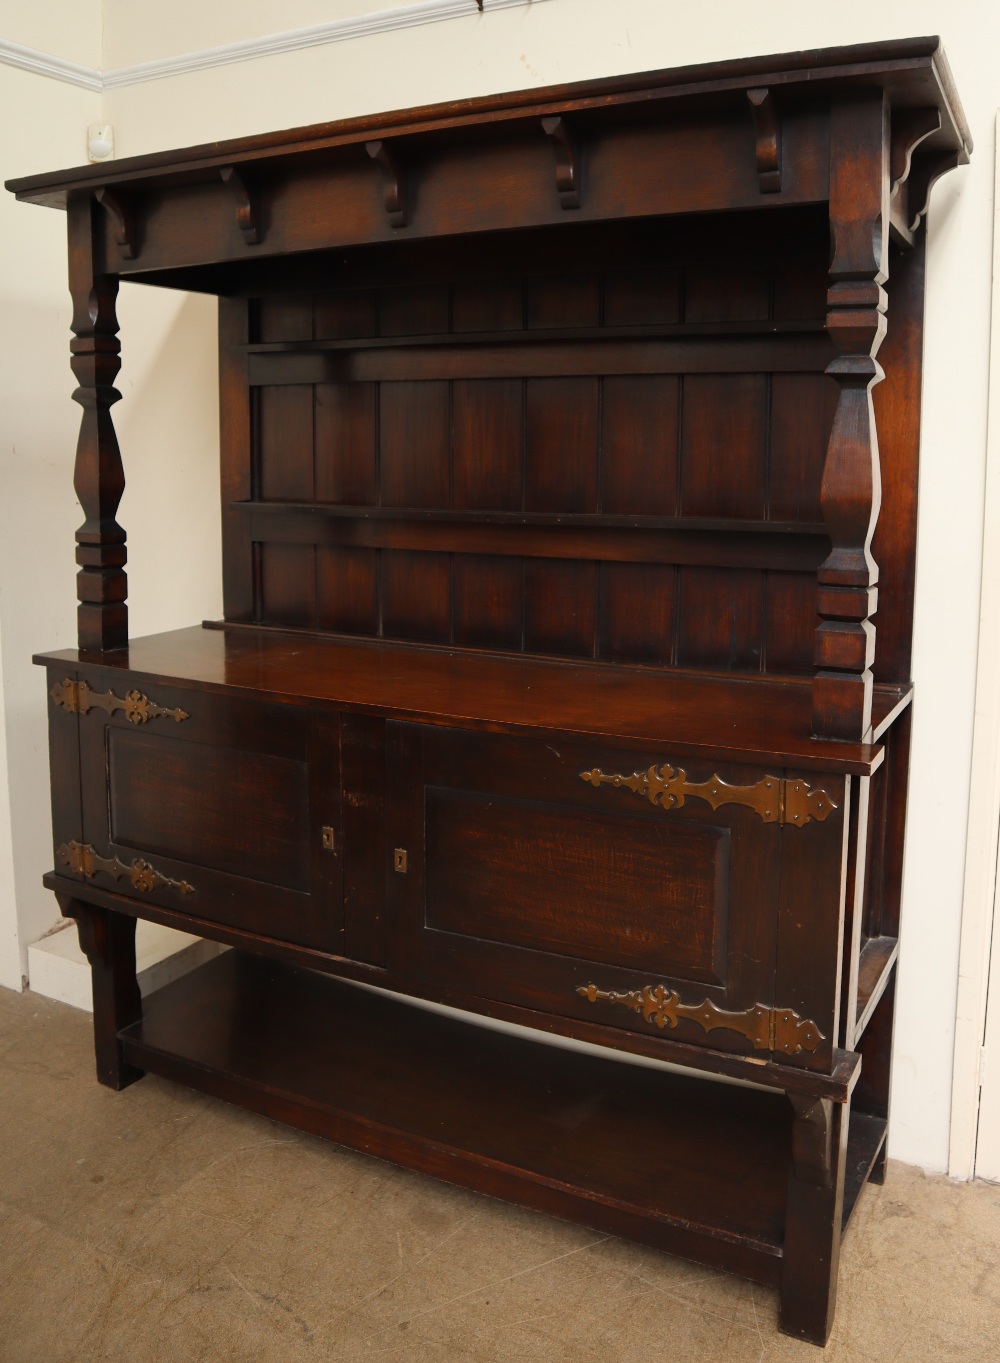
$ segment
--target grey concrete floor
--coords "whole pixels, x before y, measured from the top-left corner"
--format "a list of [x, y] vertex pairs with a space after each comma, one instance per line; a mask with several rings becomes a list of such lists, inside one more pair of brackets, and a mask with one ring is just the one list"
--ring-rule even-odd
[[773, 1292], [659, 1253], [404, 1172], [150, 1077], [116, 1095], [94, 1080], [89, 1016], [40, 998], [0, 990], [0, 1358], [3, 1363], [225, 1363], [233, 1361], [428, 1363], [750, 1363], [799, 1359], [835, 1363], [985, 1363], [1000, 1359], [1000, 1186], [956, 1184], [895, 1164], [884, 1187], [866, 1189], [844, 1247], [836, 1328], [826, 1353], [778, 1334]]

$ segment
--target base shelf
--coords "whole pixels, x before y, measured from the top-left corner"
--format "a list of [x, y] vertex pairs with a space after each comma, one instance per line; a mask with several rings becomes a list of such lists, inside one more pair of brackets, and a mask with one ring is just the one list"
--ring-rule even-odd
[[338, 1142], [466, 1187], [666, 1249], [775, 1286], [780, 1278], [792, 1112], [783, 1095], [733, 1087], [557, 1048], [448, 1018], [289, 964], [230, 951], [147, 999], [143, 1019], [120, 1033], [128, 1063]]

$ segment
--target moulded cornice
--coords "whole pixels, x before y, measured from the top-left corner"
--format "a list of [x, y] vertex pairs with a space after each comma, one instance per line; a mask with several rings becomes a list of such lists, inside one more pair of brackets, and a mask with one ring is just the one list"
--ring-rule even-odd
[[414, 4], [409, 4], [186, 53], [104, 70], [79, 64], [55, 55], [0, 38], [0, 63], [97, 92], [178, 76], [226, 65], [422, 25], [506, 9], [540, 4], [544, 0], [481, 0], [430, 0], [420, 0]]

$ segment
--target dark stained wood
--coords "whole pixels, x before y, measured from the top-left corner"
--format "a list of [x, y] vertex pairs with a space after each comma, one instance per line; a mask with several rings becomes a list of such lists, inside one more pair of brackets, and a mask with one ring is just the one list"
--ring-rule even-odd
[[380, 388], [379, 431], [380, 501], [387, 506], [432, 507], [447, 505], [450, 500], [450, 414], [448, 385], [440, 382], [428, 383], [401, 382], [381, 384]]
[[59, 893], [57, 898], [62, 916], [76, 920], [81, 947], [91, 967], [95, 1054], [98, 1082], [118, 1091], [143, 1077], [144, 1070], [126, 1057], [119, 1033], [142, 1018], [142, 1002], [136, 975], [135, 944], [135, 919], [76, 898], [73, 894]]
[[870, 390], [882, 375], [874, 357], [886, 330], [886, 297], [882, 285], [888, 276], [889, 110], [884, 91], [875, 91], [835, 101], [831, 114], [831, 233], [833, 241], [827, 327], [839, 355], [826, 369], [840, 389], [824, 466], [821, 504], [832, 542], [831, 554], [818, 571], [820, 625], [817, 631], [814, 733], [844, 739], [865, 738], [870, 730], [875, 596], [878, 569], [869, 548], [881, 503], [879, 452]]
[[125, 486], [124, 471], [110, 409], [122, 396], [113, 385], [120, 368], [120, 347], [115, 306], [119, 283], [116, 275], [103, 272], [98, 262], [99, 206], [89, 196], [73, 202], [68, 213], [70, 291], [73, 303], [71, 363], [78, 385], [72, 396], [83, 409], [74, 473], [74, 486], [86, 519], [76, 533], [77, 550], [78, 640], [81, 650], [96, 652], [125, 648], [128, 640], [127, 611], [126, 534], [115, 518]]
[[235, 506], [251, 499], [254, 494], [253, 466], [248, 454], [251, 448], [251, 402], [244, 355], [249, 336], [249, 310], [246, 300], [219, 298], [220, 468], [223, 540], [222, 584], [225, 616], [229, 620], [249, 622], [255, 618], [254, 559], [248, 528]]
[[593, 657], [596, 651], [596, 565], [586, 562], [528, 559], [524, 567], [524, 635], [525, 651], [537, 654], [561, 654], [578, 657]]
[[[231, 952], [152, 996], [141, 1023], [123, 1033], [126, 1054], [147, 1068], [346, 1144], [444, 1178], [617, 1233], [624, 1233], [774, 1283], [780, 1270], [784, 1191], [790, 1120], [781, 1096], [727, 1089], [693, 1079], [566, 1052], [422, 1012], [289, 967]], [[509, 1112], [530, 1111], [531, 1122], [512, 1125]], [[242, 1023], [235, 1037], [227, 1021], [235, 1016]]]
[[[866, 1181], [884, 1177], [906, 810], [926, 198], [935, 177], [969, 157], [970, 140], [937, 39], [914, 40], [618, 78], [388, 114], [14, 182], [21, 198], [69, 208], [74, 367], [84, 414], [78, 453], [80, 648], [47, 656], [55, 865], [45, 881], [77, 921], [93, 968], [98, 1070], [117, 1087], [146, 1068], [408, 1165], [779, 1285], [783, 1330], [822, 1344], [833, 1321], [840, 1239]], [[119, 360], [114, 304], [119, 278], [219, 295], [224, 621], [128, 642], [121, 462], [109, 416]], [[238, 948], [155, 997], [142, 1019], [133, 958], [135, 918], [168, 924]], [[763, 1093], [553, 1048], [338, 984], [337, 976], [506, 1023], [764, 1087]]]
[[465, 554], [455, 557], [453, 565], [453, 641], [456, 645], [517, 651], [524, 641], [524, 566], [518, 559]]
[[525, 476], [524, 509], [534, 512], [592, 513], [598, 510], [599, 385], [595, 380], [579, 379], [535, 379], [527, 381], [525, 398]]
[[[426, 986], [417, 993], [411, 983], [410, 993], [469, 1012], [527, 1026], [543, 1034], [573, 1037], [632, 1054], [661, 1060], [707, 1073], [743, 1079], [750, 1073], [753, 1084], [779, 1090], [829, 1097], [836, 1103], [844, 1102], [854, 1089], [861, 1068], [858, 1055], [838, 1050], [831, 1072], [792, 1069], [780, 1061], [741, 1056], [708, 1046], [677, 1041], [653, 1028], [640, 1032], [608, 1027], [585, 1018], [570, 1018], [479, 997], [457, 989]], [[391, 977], [384, 968], [312, 948], [293, 946], [280, 939], [197, 918], [181, 909], [150, 903], [138, 904], [134, 897], [88, 885], [87, 901], [133, 918], [140, 917], [215, 940], [256, 955], [312, 969], [344, 979], [386, 987]], [[78, 886], [71, 876], [48, 873], [42, 883], [53, 891], [73, 895]]]
[[611, 514], [676, 516], [678, 511], [678, 422], [679, 382], [673, 377], [622, 376], [605, 378], [602, 386], [601, 479], [601, 511]]
[[520, 510], [523, 503], [523, 386], [520, 380], [458, 380], [452, 388], [453, 468], [453, 506], [457, 509]]
[[861, 1036], [874, 1009], [889, 983], [898, 952], [898, 939], [887, 937], [876, 937], [865, 940], [859, 955], [856, 1006], [855, 1040]]
[[874, 1168], [878, 1162], [884, 1159], [885, 1144], [887, 1132], [887, 1122], [863, 1112], [855, 1111], [851, 1115], [845, 1171], [845, 1180], [842, 1229], [846, 1231], [864, 1185], [870, 1179], [874, 1182], [882, 1181], [872, 1177]]
[[250, 502], [235, 504], [236, 512], [244, 517], [248, 533], [255, 544], [306, 544], [479, 553], [546, 558], [590, 558], [604, 562], [664, 563], [813, 572], [827, 551], [829, 540], [819, 526], [761, 521], [734, 521], [718, 518], [614, 517], [572, 513], [477, 513], [389, 507], [342, 507], [312, 504]]
[[[178, 688], [203, 688], [236, 697], [254, 695], [296, 706], [324, 706], [343, 711], [379, 714], [465, 728], [551, 733], [584, 733], [670, 746], [671, 751], [739, 761], [765, 758], [806, 769], [870, 774], [882, 761], [881, 746], [816, 741], [807, 734], [812, 691], [808, 680], [752, 678], [707, 672], [684, 673], [476, 653], [352, 639], [325, 639], [288, 632], [223, 627], [181, 630], [131, 641], [128, 656], [105, 655], [96, 677], [121, 687], [130, 675], [145, 684], [161, 679]], [[900, 702], [897, 688], [879, 688], [875, 710], [878, 720]], [[80, 654], [70, 650], [37, 657], [45, 665], [79, 667]], [[725, 732], [718, 727], [718, 714], [728, 715]]]
[[833, 1324], [844, 1213], [844, 1200], [850, 1106], [833, 1104], [827, 1099], [815, 1099], [789, 1094], [795, 1114], [792, 1135], [793, 1156], [790, 1166], [783, 1247], [780, 1322], [783, 1332], [823, 1346], [827, 1342]]

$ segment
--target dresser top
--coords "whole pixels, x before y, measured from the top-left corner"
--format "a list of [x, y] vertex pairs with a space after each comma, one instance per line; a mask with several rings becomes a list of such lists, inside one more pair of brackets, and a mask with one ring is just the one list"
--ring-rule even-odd
[[[238, 627], [195, 627], [132, 640], [128, 650], [83, 658], [75, 649], [37, 656], [42, 665], [62, 664], [88, 678], [97, 667], [125, 671], [145, 682], [204, 689], [289, 704], [327, 707], [407, 721], [499, 732], [589, 736], [628, 745], [649, 743], [672, 754], [750, 763], [778, 761], [795, 768], [869, 775], [882, 762], [882, 746], [810, 738], [812, 687], [809, 679], [617, 666], [402, 643]], [[873, 719], [876, 740], [910, 698], [909, 687], [876, 686]]]

